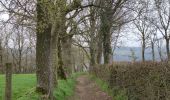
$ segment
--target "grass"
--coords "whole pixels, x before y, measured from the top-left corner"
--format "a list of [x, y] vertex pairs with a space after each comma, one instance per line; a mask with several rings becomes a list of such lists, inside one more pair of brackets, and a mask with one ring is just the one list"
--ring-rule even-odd
[[66, 80], [68, 81], [63, 80], [59, 80], [58, 83], [58, 88], [54, 91], [54, 95], [57, 99], [58, 100], [66, 100], [66, 99], [74, 94], [74, 90], [76, 83], [76, 78], [82, 74], [84, 73], [75, 73], [77, 74], [73, 74], [69, 79]]
[[[13, 75], [12, 82], [12, 86], [13, 94], [12, 96], [13, 100], [38, 100], [39, 94], [35, 93], [36, 79], [35, 74], [20, 74], [16, 75]], [[76, 73], [78, 74], [74, 74], [69, 78], [66, 80], [68, 81], [64, 80], [58, 80], [58, 88], [55, 89], [54, 94], [55, 98], [57, 98], [57, 100], [66, 100], [68, 97], [73, 95], [74, 94], [74, 90], [76, 82], [76, 78], [80, 75], [82, 74], [80, 73]], [[0, 75], [0, 100], [1, 100], [2, 97], [2, 100], [4, 99], [4, 90], [5, 84], [4, 86], [5, 82], [4, 82], [5, 80], [4, 75]]]
[[128, 100], [128, 98], [125, 94], [125, 91], [123, 90], [119, 90], [119, 89], [115, 87], [113, 90], [109, 88], [109, 84], [94, 76], [95, 75], [90, 75], [90, 78], [95, 81], [97, 85], [101, 88], [101, 90], [109, 94], [113, 99], [114, 100]]
[[[12, 77], [12, 89], [13, 93], [12, 96], [13, 100], [17, 100], [17, 98], [21, 97], [26, 92], [35, 86], [36, 82], [36, 78], [34, 74], [18, 74], [20, 75], [14, 74]], [[4, 100], [4, 96], [5, 84], [5, 77], [4, 75], [0, 75], [0, 98], [2, 98], [2, 100]]]

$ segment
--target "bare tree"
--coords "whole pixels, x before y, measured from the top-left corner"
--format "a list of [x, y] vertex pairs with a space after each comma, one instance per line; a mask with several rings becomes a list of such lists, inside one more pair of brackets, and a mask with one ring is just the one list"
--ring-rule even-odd
[[140, 13], [139, 15], [133, 22], [137, 30], [138, 30], [137, 35], [140, 41], [141, 41], [142, 51], [141, 50], [142, 59], [143, 63], [145, 60], [145, 49], [146, 49], [148, 44], [148, 40], [150, 36], [150, 31], [149, 33], [150, 28], [150, 24], [147, 19], [149, 18], [147, 18], [148, 16], [148, 11], [149, 3], [147, 0], [143, 0], [139, 2], [138, 9], [135, 10]]
[[[103, 0], [99, 3], [105, 7], [103, 8], [102, 8], [100, 12], [101, 12], [100, 21], [101, 19], [100, 24], [100, 31], [102, 35], [103, 52], [104, 58], [104, 63], [106, 64], [110, 62], [111, 62], [112, 55], [113, 55], [111, 44], [112, 43], [113, 33], [119, 34], [119, 32], [117, 33], [114, 31], [119, 30], [120, 30], [121, 26], [125, 24], [125, 23], [129, 23], [128, 22], [133, 19], [131, 19], [128, 17], [127, 16], [127, 12], [128, 12], [130, 16], [129, 8], [128, 11], [125, 6], [126, 5], [128, 5], [128, 2], [131, 2], [127, 0], [119, 0], [115, 1], [111, 0], [104, 0], [103, 2]], [[120, 35], [113, 35], [115, 36], [119, 36]], [[113, 40], [117, 41], [117, 39], [115, 39]], [[114, 43], [118, 44], [116, 42]], [[119, 37], [115, 37], [117, 38]]]
[[158, 18], [153, 18], [151, 21], [158, 29], [162, 35], [166, 42], [166, 49], [168, 61], [170, 58], [170, 50], [169, 46], [170, 34], [169, 29], [170, 31], [170, 1], [168, 0], [155, 0], [155, 4], [156, 10], [157, 11], [156, 14]]
[[157, 31], [156, 27], [152, 26], [152, 25], [151, 23], [151, 27], [154, 27], [150, 29], [150, 34], [149, 38], [150, 44], [152, 51], [152, 61], [155, 61], [155, 45], [157, 41]]
[[160, 60], [163, 61], [164, 61], [163, 50], [162, 51], [163, 47], [163, 39], [162, 38], [158, 38], [157, 36], [156, 40], [156, 44], [159, 56]]
[[[14, 33], [11, 37], [12, 43], [13, 43], [13, 47], [11, 49], [10, 47], [12, 55], [14, 60], [12, 61], [14, 61], [14, 65], [17, 65], [15, 66], [19, 68], [17, 68], [16, 68], [16, 72], [24, 72], [23, 71], [23, 67], [22, 69], [23, 63], [22, 65], [23, 52], [25, 47], [23, 46], [25, 46], [25, 42], [26, 40], [24, 36], [24, 31], [22, 26], [21, 30], [18, 26], [18, 28], [15, 29], [17, 30], [13, 30], [17, 33], [15, 35]], [[18, 69], [18, 71], [17, 70]]]

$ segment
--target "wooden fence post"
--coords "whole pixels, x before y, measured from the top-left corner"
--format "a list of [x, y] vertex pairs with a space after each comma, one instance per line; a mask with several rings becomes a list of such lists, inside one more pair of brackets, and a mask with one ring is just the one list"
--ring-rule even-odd
[[12, 64], [10, 63], [6, 63], [6, 81], [5, 94], [5, 100], [11, 100], [12, 98]]

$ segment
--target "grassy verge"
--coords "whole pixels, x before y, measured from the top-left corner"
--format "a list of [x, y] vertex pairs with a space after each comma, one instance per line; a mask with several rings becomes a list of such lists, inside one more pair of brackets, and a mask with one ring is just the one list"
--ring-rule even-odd
[[[17, 75], [13, 75], [12, 82], [14, 83], [12, 84], [13, 90], [13, 100], [38, 100], [39, 94], [35, 93], [35, 91], [36, 79], [35, 74], [19, 74]], [[76, 78], [83, 73], [77, 73], [75, 74], [74, 74], [66, 80], [58, 80], [58, 88], [55, 89], [54, 94], [54, 95], [57, 99], [58, 100], [66, 100], [68, 97], [73, 95], [74, 94], [74, 90], [76, 82]], [[4, 88], [5, 84], [4, 79], [5, 81], [4, 75], [0, 75], [0, 100], [4, 97]]]
[[76, 78], [82, 74], [84, 73], [76, 73], [74, 74], [69, 78], [68, 77], [67, 81], [63, 80], [59, 80], [58, 83], [58, 88], [54, 91], [54, 95], [57, 99], [58, 100], [67, 100], [67, 98], [73, 95], [74, 95], [74, 93], [76, 82]]
[[[14, 74], [12, 77], [12, 92], [13, 90], [12, 96], [13, 100], [17, 100], [17, 98], [18, 98], [23, 95], [25, 95], [23, 94], [32, 88], [36, 85], [36, 79], [35, 74]], [[0, 100], [4, 100], [4, 96], [5, 84], [5, 77], [4, 75], [0, 75]]]
[[109, 88], [109, 84], [106, 82], [105, 82], [98, 78], [93, 75], [90, 75], [90, 78], [95, 81], [97, 85], [101, 88], [101, 90], [109, 94], [113, 99], [114, 100], [128, 100], [128, 97], [124, 94], [126, 93], [125, 90], [120, 90], [116, 87], [112, 88], [114, 89]]

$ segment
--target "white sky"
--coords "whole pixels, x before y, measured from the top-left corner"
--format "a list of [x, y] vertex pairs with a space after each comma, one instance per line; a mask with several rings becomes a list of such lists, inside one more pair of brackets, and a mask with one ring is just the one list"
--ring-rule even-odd
[[[120, 38], [121, 43], [119, 43], [119, 46], [135, 47], [140, 47], [141, 43], [140, 45], [140, 41], [138, 41], [137, 36], [136, 38], [135, 34], [133, 30], [135, 29], [128, 29], [128, 31], [127, 32], [123, 32], [123, 37]], [[9, 19], [9, 15], [7, 14], [0, 14], [0, 20], [1, 20], [5, 21]]]
[[4, 21], [9, 19], [9, 15], [7, 14], [1, 14], [0, 16], [0, 20], [4, 20]]
[[[121, 39], [121, 43], [118, 45], [121, 46], [134, 47], [139, 47], [141, 45], [140, 42], [141, 41], [138, 41], [137, 37], [136, 37], [134, 32], [132, 31], [134, 30], [130, 31], [129, 31], [125, 33], [122, 33], [125, 35], [119, 39]], [[6, 21], [7, 19], [8, 21], [9, 15], [7, 14], [1, 14], [0, 16], [0, 20]]]
[[[124, 36], [120, 38], [121, 40], [121, 42], [119, 46], [123, 46], [134, 47], [139, 47], [140, 45], [140, 41], [137, 41], [137, 39], [134, 34], [135, 33], [131, 33], [130, 30], [127, 34], [126, 32]], [[0, 20], [4, 20], [2, 21], [8, 20], [9, 16], [8, 14], [1, 14], [0, 16]]]

